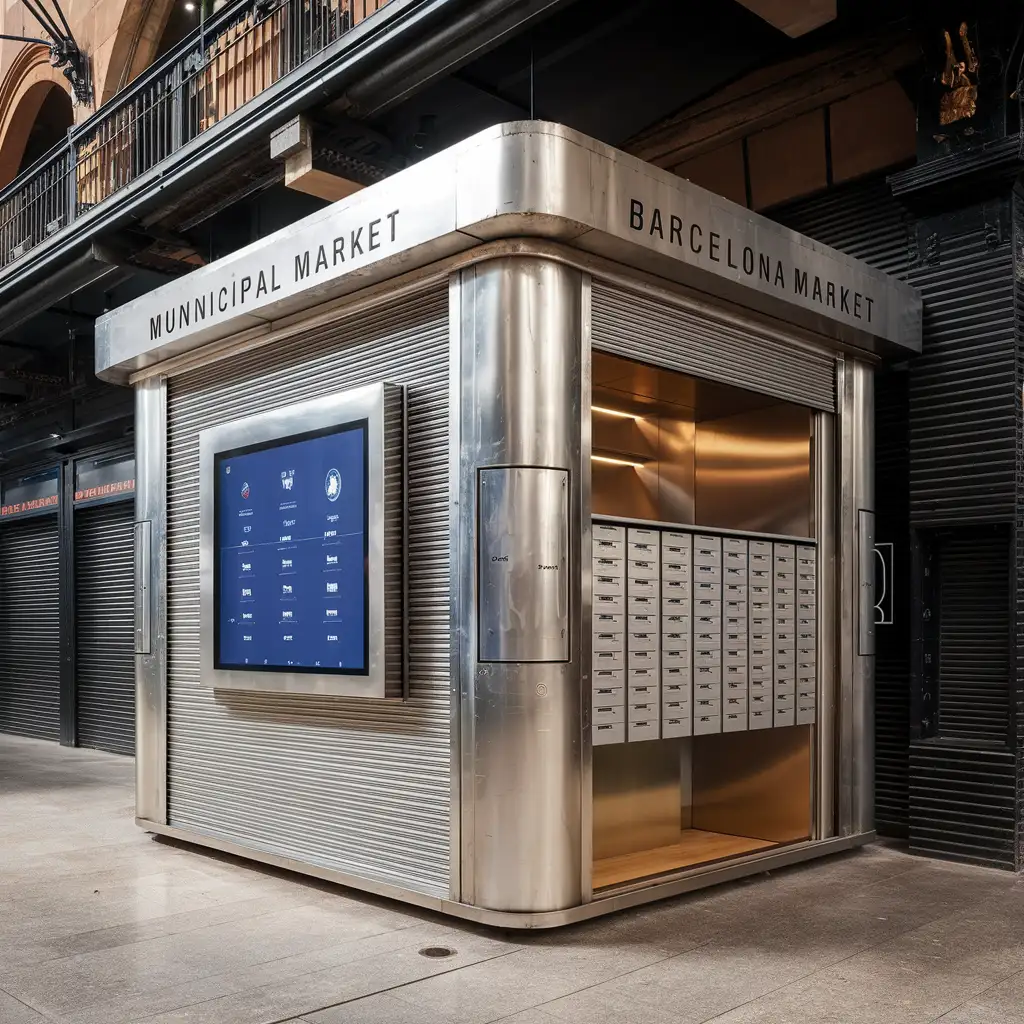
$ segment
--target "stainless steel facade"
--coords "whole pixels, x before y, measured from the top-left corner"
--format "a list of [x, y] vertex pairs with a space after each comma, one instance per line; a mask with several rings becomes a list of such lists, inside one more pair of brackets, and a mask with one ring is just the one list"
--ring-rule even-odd
[[[239, 331], [237, 320], [131, 353], [131, 328], [149, 308], [185, 301], [179, 281], [107, 317], [101, 366], [119, 375], [138, 370], [139, 522], [148, 522], [151, 629], [139, 641], [138, 817], [142, 826], [471, 918], [509, 926], [553, 926], [861, 842], [870, 837], [871, 656], [859, 653], [861, 571], [857, 511], [872, 511], [870, 338], [862, 328], [814, 333], [791, 303], [795, 328], [730, 303], [734, 293], [702, 270], [718, 297], [688, 291], [692, 265], [653, 277], [652, 242], [605, 246], [590, 227], [592, 256], [574, 245], [528, 240], [453, 248], [429, 237], [379, 273], [408, 272], [386, 286], [364, 271], [290, 294], [288, 319]], [[698, 375], [805, 407], [810, 424], [813, 485], [799, 491], [818, 551], [818, 727], [807, 759], [813, 821], [809, 841], [594, 893], [591, 869], [595, 817], [590, 723], [591, 366], [594, 349]], [[199, 432], [231, 419], [386, 379], [407, 387], [408, 586], [406, 607], [409, 689], [405, 702], [373, 702], [318, 695], [217, 691], [202, 687], [199, 669]], [[565, 194], [558, 165], [585, 153], [599, 172], [617, 154], [551, 126], [520, 126], [478, 137], [458, 172], [496, 178], [530, 209], [601, 207], [608, 218], [641, 185], [626, 157], [618, 200]], [[530, 572], [480, 574], [480, 553], [502, 557], [493, 527], [542, 519], [549, 554]], [[480, 643], [490, 617], [485, 584], [507, 595], [498, 616], [528, 605], [542, 643]], [[915, 296], [878, 274], [870, 279], [891, 297], [892, 334], [914, 336]], [[529, 223], [549, 227], [470, 204], [459, 211], [492, 240]], [[283, 233], [267, 251], [288, 254], [297, 234], [352, 211], [347, 201]], [[516, 146], [539, 146], [539, 161], [523, 193]], [[734, 769], [726, 764], [698, 777], [703, 805]], [[394, 194], [376, 185], [359, 202], [391, 203]], [[482, 500], [482, 478], [502, 484]]]
[[[406, 300], [313, 332], [268, 360], [268, 352], [249, 352], [169, 379], [167, 406], [167, 633], [167, 821], [174, 827], [435, 896], [449, 896], [450, 765], [448, 591], [448, 289], [437, 285]], [[199, 435], [204, 429], [253, 413], [370, 384], [383, 379], [407, 388], [409, 448], [408, 510], [410, 659], [408, 700], [392, 702], [324, 695], [209, 689], [200, 672]]]
[[[583, 516], [581, 422], [582, 370], [581, 273], [542, 259], [493, 260], [462, 272], [458, 298], [461, 314], [460, 362], [462, 377], [459, 420], [460, 589], [463, 596], [457, 628], [464, 639], [460, 669], [462, 696], [462, 896], [464, 901], [501, 911], [553, 911], [577, 905], [581, 899], [581, 807], [582, 801], [581, 574], [580, 527]], [[568, 555], [569, 615], [561, 618], [558, 607], [543, 608], [555, 629], [568, 627], [568, 635], [547, 660], [487, 661], [478, 641], [486, 627], [478, 602], [489, 598], [475, 587], [477, 534], [487, 526], [477, 514], [479, 474], [491, 467], [537, 467], [565, 474], [568, 496], [556, 485], [540, 491], [534, 513], [549, 529], [571, 524]], [[541, 586], [518, 577], [519, 592], [509, 595], [514, 607], [531, 603], [546, 587], [550, 570], [535, 570]], [[506, 523], [515, 512], [507, 492], [502, 506]]]
[[914, 290], [863, 263], [802, 236], [677, 177], [559, 125], [523, 121], [490, 129], [188, 276], [170, 288], [157, 289], [98, 319], [96, 327], [97, 375], [123, 383], [131, 373], [213, 341], [245, 332], [258, 337], [295, 312], [494, 239], [521, 236], [559, 240], [578, 250], [599, 254], [818, 332], [846, 344], [920, 351], [921, 303]]

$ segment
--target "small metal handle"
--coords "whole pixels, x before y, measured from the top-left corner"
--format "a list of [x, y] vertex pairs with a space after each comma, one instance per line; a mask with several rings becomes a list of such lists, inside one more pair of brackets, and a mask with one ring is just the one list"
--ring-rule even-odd
[[152, 561], [151, 539], [152, 535], [152, 521], [136, 521], [135, 529], [135, 653], [139, 655], [147, 655], [151, 653], [152, 639], [151, 571]]
[[858, 510], [858, 567], [859, 641], [858, 654], [864, 656], [870, 656], [876, 654], [875, 639], [875, 513], [867, 510]]

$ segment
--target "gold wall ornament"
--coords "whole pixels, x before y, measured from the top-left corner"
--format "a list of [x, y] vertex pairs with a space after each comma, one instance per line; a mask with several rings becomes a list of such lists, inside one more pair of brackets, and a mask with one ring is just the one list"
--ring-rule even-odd
[[940, 81], [949, 90], [941, 96], [939, 106], [939, 119], [941, 126], [974, 116], [977, 109], [977, 74], [979, 67], [979, 62], [967, 34], [967, 23], [962, 22], [959, 29], [959, 36], [964, 59], [955, 60], [950, 32], [944, 31], [946, 54], [946, 62]]

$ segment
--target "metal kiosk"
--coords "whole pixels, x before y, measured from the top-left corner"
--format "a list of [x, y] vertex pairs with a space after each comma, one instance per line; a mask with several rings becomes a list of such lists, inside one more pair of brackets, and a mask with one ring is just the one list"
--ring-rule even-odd
[[850, 847], [873, 836], [873, 363], [921, 349], [921, 299], [904, 284], [671, 175], [557, 125], [532, 122], [498, 126], [104, 316], [97, 328], [98, 375], [137, 389], [137, 816], [140, 827], [471, 919], [509, 927], [550, 927]]

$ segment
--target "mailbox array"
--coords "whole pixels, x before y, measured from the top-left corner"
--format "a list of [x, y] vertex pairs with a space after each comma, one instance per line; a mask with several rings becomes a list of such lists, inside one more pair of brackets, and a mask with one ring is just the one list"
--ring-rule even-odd
[[592, 711], [593, 743], [597, 745], [814, 723], [816, 707], [816, 550], [813, 546], [679, 530], [595, 523], [593, 529], [593, 678]]

